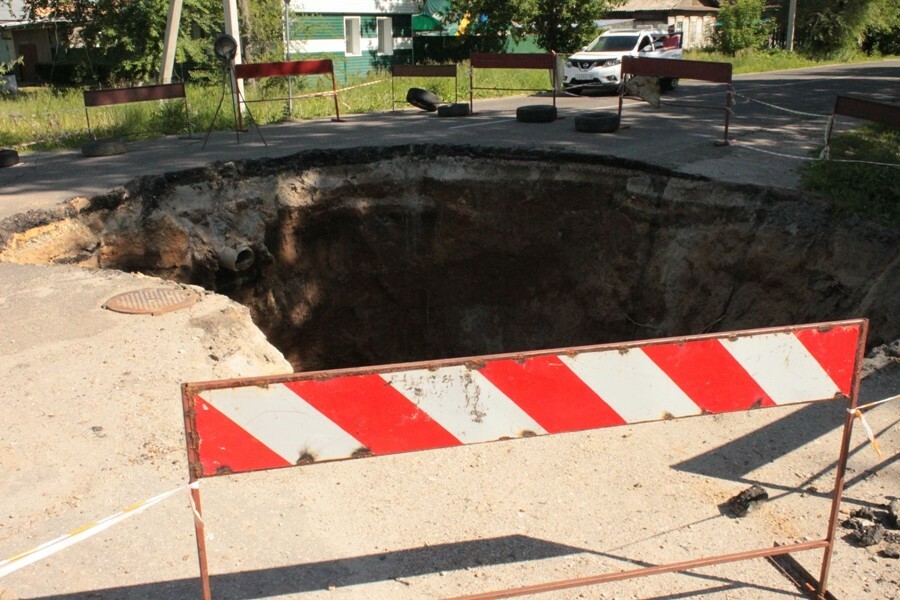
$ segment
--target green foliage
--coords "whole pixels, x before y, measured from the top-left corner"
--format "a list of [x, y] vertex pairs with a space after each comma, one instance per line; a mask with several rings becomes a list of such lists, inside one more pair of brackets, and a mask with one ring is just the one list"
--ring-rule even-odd
[[765, 0], [727, 0], [721, 6], [717, 15], [717, 20], [713, 35], [713, 42], [716, 49], [728, 55], [734, 55], [741, 50], [761, 48], [767, 37], [766, 25], [761, 19], [765, 4]]
[[251, 0], [242, 4], [242, 9], [247, 11], [242, 33], [244, 54], [254, 62], [265, 62], [283, 60], [284, 56], [283, 31], [283, 25], [284, 3], [280, 0]]
[[882, 0], [869, 3], [869, 17], [863, 31], [862, 49], [868, 54], [883, 55], [900, 55], [900, 0]]
[[[861, 215], [900, 229], [900, 153], [900, 129], [872, 125], [834, 136], [831, 143], [831, 160], [815, 161], [805, 166], [802, 172], [801, 185], [804, 189], [824, 193], [832, 198], [840, 210]], [[891, 166], [842, 161], [865, 161], [875, 163], [884, 163]]]
[[501, 51], [508, 36], [518, 39], [527, 34], [535, 35], [540, 46], [546, 50], [567, 53], [577, 51], [597, 33], [593, 21], [600, 18], [611, 4], [619, 4], [619, 0], [452, 0], [444, 14], [445, 22], [459, 22], [468, 17], [469, 22], [464, 32], [466, 36], [480, 36], [490, 45], [482, 51]]
[[802, 5], [802, 10], [798, 10], [796, 20], [796, 32], [797, 48], [816, 56], [833, 55], [843, 50], [858, 48], [861, 34], [867, 22], [868, 5], [874, 0], [806, 0]]
[[596, 35], [596, 28], [594, 21], [601, 18], [610, 5], [605, 0], [524, 0], [523, 10], [525, 17], [525, 30], [535, 35], [540, 46], [548, 50], [566, 54], [576, 52]]
[[464, 30], [464, 36], [482, 36], [486, 41], [487, 46], [483, 47], [483, 51], [500, 51], [503, 47], [508, 36], [521, 34], [515, 28], [513, 23], [521, 18], [521, 8], [519, 0], [451, 0], [444, 14], [444, 21], [452, 23], [461, 23], [468, 20]]
[[[63, 49], [61, 58], [75, 81], [96, 81], [105, 85], [134, 84], [157, 79], [162, 53], [169, 0], [25, 0], [30, 15], [47, 15], [66, 20], [84, 43], [84, 49]], [[202, 80], [216, 79], [220, 66], [211, 51], [212, 38], [222, 30], [222, 0], [184, 0], [176, 53], [176, 71], [184, 80], [190, 76]], [[257, 42], [262, 57], [281, 57], [281, 0], [250, 0], [251, 26], [249, 35], [251, 40], [277, 41], [272, 48]], [[62, 40], [70, 37], [63, 33]]]

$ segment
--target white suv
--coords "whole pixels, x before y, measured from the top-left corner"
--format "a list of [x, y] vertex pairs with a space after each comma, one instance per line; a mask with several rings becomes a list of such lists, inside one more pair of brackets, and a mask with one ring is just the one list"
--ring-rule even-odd
[[[645, 29], [643, 30], [616, 30], [604, 32], [581, 51], [569, 57], [565, 64], [564, 77], [564, 86], [571, 92], [578, 93], [585, 88], [617, 88], [621, 82], [621, 64], [623, 56], [648, 57], [682, 59], [681, 32], [668, 32], [657, 29]], [[673, 90], [678, 84], [678, 79], [665, 79], [660, 81], [662, 90]]]

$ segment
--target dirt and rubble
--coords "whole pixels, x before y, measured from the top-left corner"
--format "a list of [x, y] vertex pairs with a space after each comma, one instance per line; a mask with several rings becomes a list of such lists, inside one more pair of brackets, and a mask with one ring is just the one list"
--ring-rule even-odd
[[[190, 171], [142, 178], [100, 197], [74, 200], [51, 211], [19, 215], [0, 224], [0, 265], [4, 427], [0, 435], [0, 466], [4, 475], [0, 559], [182, 484], [187, 476], [179, 383], [319, 368], [551, 347], [862, 316], [872, 318], [872, 351], [863, 388], [863, 402], [900, 392], [900, 314], [900, 235], [876, 225], [835, 212], [828, 202], [791, 191], [722, 183], [610, 158], [491, 149], [407, 147], [305, 153], [280, 159], [215, 164]], [[409, 598], [438, 597], [819, 538], [825, 526], [843, 410], [829, 403], [683, 420], [224, 478], [203, 483], [215, 597]], [[198, 592], [191, 510], [183, 495], [98, 536], [0, 580], [3, 598], [184, 598]], [[866, 412], [886, 456], [878, 458], [859, 426], [854, 434], [843, 510], [848, 526], [840, 531], [829, 587], [838, 598], [900, 598], [900, 564], [893, 556], [889, 518], [900, 487], [897, 402]], [[765, 561], [755, 561], [553, 594], [557, 598], [801, 597], [797, 589]], [[153, 286], [193, 286], [203, 297], [188, 309], [153, 317], [111, 313], [101, 305], [118, 292]], [[741, 519], [723, 510], [729, 498], [756, 484], [770, 497]], [[877, 523], [884, 529], [879, 540], [863, 547], [856, 534]], [[796, 556], [816, 574], [818, 551]]]

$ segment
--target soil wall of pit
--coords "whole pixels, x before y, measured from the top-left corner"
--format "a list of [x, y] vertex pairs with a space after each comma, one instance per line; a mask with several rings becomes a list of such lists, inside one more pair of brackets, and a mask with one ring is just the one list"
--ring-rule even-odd
[[283, 159], [217, 164], [202, 169], [142, 178], [103, 197], [72, 202], [52, 212], [20, 215], [0, 225], [0, 260], [27, 263], [66, 263], [143, 272], [215, 289], [250, 307], [257, 324], [298, 369], [305, 370], [527, 350], [829, 320], [862, 316], [872, 319], [871, 342], [879, 343], [900, 337], [900, 233], [834, 210], [831, 202], [796, 192], [718, 183], [619, 160], [570, 154], [438, 146], [306, 152]]

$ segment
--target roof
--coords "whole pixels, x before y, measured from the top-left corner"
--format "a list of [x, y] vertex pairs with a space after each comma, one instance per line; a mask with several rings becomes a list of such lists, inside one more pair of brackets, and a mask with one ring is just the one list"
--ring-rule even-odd
[[608, 14], [616, 14], [638, 12], [677, 12], [700, 11], [714, 11], [718, 10], [720, 4], [719, 0], [627, 0], [624, 5], [612, 8], [608, 12]]
[[0, 0], [0, 23], [11, 21], [23, 21], [26, 15], [26, 11], [23, 0], [12, 0], [6, 1]]

